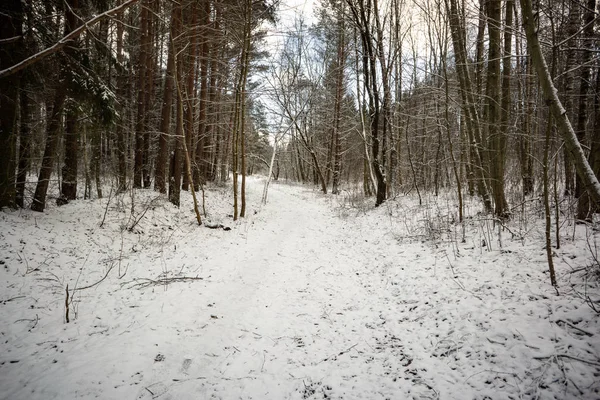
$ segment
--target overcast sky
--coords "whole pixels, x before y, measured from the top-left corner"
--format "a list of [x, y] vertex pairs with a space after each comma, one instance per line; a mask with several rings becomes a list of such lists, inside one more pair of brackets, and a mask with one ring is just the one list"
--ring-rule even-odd
[[282, 0], [281, 3], [280, 8], [282, 15], [282, 19], [288, 16], [293, 16], [294, 13], [302, 13], [308, 18], [312, 17], [313, 3], [317, 0]]

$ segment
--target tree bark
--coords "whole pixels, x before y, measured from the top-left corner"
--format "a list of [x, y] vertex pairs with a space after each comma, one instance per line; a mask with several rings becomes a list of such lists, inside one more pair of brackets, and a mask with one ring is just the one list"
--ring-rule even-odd
[[486, 176], [481, 149], [482, 151], [481, 129], [480, 124], [467, 63], [465, 40], [465, 33], [461, 26], [457, 0], [446, 0], [445, 4], [449, 19], [452, 40], [456, 61], [457, 74], [459, 79], [459, 90], [461, 97], [468, 137], [470, 145], [472, 168], [473, 172], [477, 179], [477, 184], [479, 193], [482, 198], [486, 212], [492, 212], [492, 205], [486, 180]]
[[[70, 73], [65, 61], [59, 62], [59, 80], [55, 92], [51, 116], [46, 131], [46, 141], [44, 153], [32, 204], [30, 208], [34, 211], [43, 212], [46, 205], [46, 198], [49, 185], [49, 181], [54, 167], [57, 153], [57, 146], [62, 125], [62, 116], [65, 103], [67, 96], [67, 86], [68, 82], [71, 78]], [[76, 13], [79, 8], [79, 0], [69, 0], [65, 9], [65, 18], [64, 35], [66, 36], [76, 28], [80, 23]], [[70, 47], [65, 51], [65, 56], [69, 57], [77, 43], [72, 43]]]
[[173, 102], [174, 78], [175, 70], [174, 49], [173, 43], [174, 37], [179, 35], [180, 28], [176, 25], [178, 20], [175, 15], [177, 7], [173, 6], [171, 17], [171, 31], [169, 35], [168, 53], [167, 60], [167, 69], [165, 74], [162, 105], [161, 110], [161, 116], [159, 132], [159, 146], [155, 168], [155, 184], [154, 189], [163, 194], [167, 192], [166, 179], [170, 129], [171, 125], [171, 117]]
[[[489, 157], [491, 188], [494, 199], [495, 215], [502, 219], [507, 218], [509, 213], [504, 188], [504, 172], [506, 144], [506, 123], [504, 110], [501, 106], [506, 106], [508, 112], [508, 105], [510, 85], [510, 45], [511, 39], [508, 25], [505, 34], [505, 56], [509, 56], [508, 63], [504, 57], [503, 67], [508, 69], [503, 71], [502, 88], [501, 93], [501, 78], [500, 74], [501, 54], [501, 0], [488, 0], [487, 12], [488, 20], [489, 47], [488, 58], [488, 71], [486, 93], [486, 103], [488, 123], [488, 138], [490, 146]], [[512, 14], [508, 11], [507, 16], [512, 24]], [[510, 4], [507, 4], [506, 11], [511, 9]]]
[[208, 125], [208, 108], [209, 90], [213, 90], [209, 86], [210, 46], [210, 1], [204, 0], [201, 11], [201, 18], [200, 22], [201, 26], [200, 63], [200, 89], [198, 113], [198, 118], [199, 122], [198, 126], [197, 143], [195, 154], [194, 180], [196, 185], [206, 182], [207, 179], [210, 174], [211, 165], [210, 154], [211, 139], [210, 132]]
[[64, 141], [64, 164], [62, 170], [61, 196], [59, 200], [59, 204], [63, 204], [76, 199], [77, 195], [78, 162], [79, 146], [78, 114], [75, 109], [69, 109], [66, 114], [66, 119]]
[[148, 32], [148, 24], [149, 14], [148, 9], [150, 5], [150, 0], [142, 0], [141, 7], [140, 48], [137, 63], [138, 76], [137, 91], [137, 112], [135, 128], [134, 176], [133, 184], [134, 188], [142, 188], [143, 182], [144, 152], [144, 142], [146, 122], [146, 94], [149, 89], [147, 86], [147, 70], [149, 55], [150, 38]]
[[[0, 76], [0, 210], [5, 207], [14, 207], [16, 194], [15, 183], [16, 130], [17, 108], [19, 93], [20, 76], [4, 77]], [[19, 37], [17, 41], [0, 45], [0, 69], [5, 70], [19, 60], [23, 42], [22, 38], [23, 6], [20, 0], [3, 0], [0, 4], [0, 39], [8, 39]]]
[[[176, 120], [176, 127], [173, 148], [170, 159], [170, 167], [168, 195], [170, 202], [179, 208], [180, 202], [181, 183], [182, 167], [182, 142], [184, 140], [184, 128], [183, 124], [184, 116], [184, 107], [182, 97], [178, 95], [176, 101], [176, 107], [177, 111]], [[174, 78], [174, 85], [180, 84], [183, 75], [181, 58], [178, 59], [177, 56], [181, 57], [181, 45], [179, 35], [171, 35], [170, 41], [174, 51], [174, 67], [175, 71]], [[178, 27], [182, 27], [182, 12], [181, 5], [175, 4], [174, 7], [172, 24]]]
[[[119, 117], [116, 128], [117, 166], [117, 193], [122, 193], [126, 191], [127, 168], [127, 149], [125, 129], [126, 120], [124, 115], [126, 108], [120, 101], [117, 107]], [[123, 23], [116, 23], [116, 55], [118, 64], [123, 65]], [[120, 98], [125, 99], [127, 92], [126, 88], [127, 82], [127, 78], [123, 70], [118, 69], [117, 74], [117, 94]]]
[[[579, 100], [576, 124], [576, 133], [580, 142], [585, 140], [588, 115], [588, 96], [590, 87], [591, 75], [591, 63], [593, 55], [593, 50], [594, 42], [593, 38], [594, 34], [594, 21], [596, 5], [596, 0], [587, 0], [583, 18], [583, 49], [581, 65]], [[575, 184], [575, 194], [578, 199], [577, 216], [578, 219], [585, 220], [590, 218], [590, 207], [589, 196], [583, 186], [581, 179], [577, 176]], [[588, 160], [593, 170], [594, 162], [590, 153]], [[598, 171], [594, 170], [594, 171], [598, 178]]]
[[29, 96], [27, 92], [27, 84], [21, 92], [20, 97], [20, 126], [19, 149], [19, 154], [18, 167], [16, 181], [16, 205], [19, 207], [24, 208], [24, 198], [25, 186], [30, 166], [31, 148], [31, 109]]

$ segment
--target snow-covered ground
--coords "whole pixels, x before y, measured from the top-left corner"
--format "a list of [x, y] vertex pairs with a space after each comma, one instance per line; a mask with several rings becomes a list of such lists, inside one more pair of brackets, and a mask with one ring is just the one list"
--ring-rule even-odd
[[136, 191], [132, 214], [131, 193], [102, 200], [80, 200], [59, 208], [51, 206], [44, 215], [25, 210], [0, 212], [0, 398], [5, 399], [450, 399], [600, 399], [600, 316], [591, 307], [600, 308], [600, 288], [592, 270], [600, 236], [589, 227], [564, 225], [563, 246], [555, 254], [560, 296], [549, 284], [540, 216], [515, 217], [505, 229], [498, 229], [488, 217], [477, 215], [475, 203], [467, 207], [470, 216], [463, 228], [452, 220], [456, 211], [448, 197], [429, 198], [419, 207], [413, 198], [400, 196], [375, 210], [351, 194], [322, 196], [307, 187], [273, 182], [266, 207], [259, 204], [263, 181], [253, 177], [249, 183], [248, 217], [233, 223], [229, 188], [211, 187], [206, 192], [208, 219], [232, 230], [197, 227], [188, 196], [179, 210], [151, 191]]

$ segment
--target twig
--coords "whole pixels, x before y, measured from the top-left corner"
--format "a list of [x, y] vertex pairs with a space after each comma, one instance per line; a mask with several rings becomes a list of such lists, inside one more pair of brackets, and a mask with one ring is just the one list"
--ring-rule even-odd
[[538, 360], [543, 360], [550, 359], [554, 357], [559, 358], [559, 357], [568, 358], [573, 360], [582, 362], [587, 364], [592, 365], [599, 367], [600, 367], [600, 363], [598, 362], [593, 361], [584, 359], [578, 357], [563, 353], [559, 353], [561, 354], [557, 354], [549, 356], [537, 356], [532, 358]]
[[572, 328], [581, 332], [586, 335], [591, 337], [595, 335], [594, 334], [590, 332], [576, 326], [567, 321], [562, 320], [558, 320], [554, 322], [557, 324], [562, 323]]
[[184, 382], [194, 380], [207, 379], [206, 377], [200, 376], [199, 377], [183, 379], [175, 378], [172, 379], [172, 381], [177, 382]]
[[348, 352], [358, 345], [358, 342], [347, 349], [340, 352], [338, 354], [332, 355], [322, 360], [323, 362], [332, 359], [333, 357], [337, 357], [342, 355]]
[[[199, 277], [189, 277], [183, 276], [185, 277], [160, 278], [162, 279], [155, 280], [147, 278], [143, 278], [135, 279], [136, 283], [131, 286], [131, 288], [144, 288], [152, 286], [165, 285], [176, 282], [183, 282], [203, 280], [205, 278]], [[141, 281], [143, 282], [136, 282]]]
[[112, 196], [112, 186], [110, 191], [104, 213], [103, 218], [99, 226], [101, 228], [103, 227], [106, 217], [111, 200]]
[[5, 304], [11, 301], [21, 298], [25, 298], [26, 297], [22, 295], [20, 296], [13, 297], [5, 300], [0, 300], [0, 303]]
[[466, 288], [459, 280], [457, 275], [451, 262], [448, 256], [448, 254], [445, 254], [446, 257], [450, 267], [452, 274], [452, 278], [459, 287], [461, 289], [472, 295], [476, 298], [480, 300], [482, 300], [482, 298]]
[[39, 316], [40, 315], [36, 314], [36, 318], [33, 325], [29, 330], [30, 333], [37, 325], [39, 321]]
[[66, 291], [65, 308], [66, 309], [65, 314], [66, 323], [68, 323], [70, 322], [69, 315], [69, 288], [67, 283], [66, 287]]
[[91, 288], [99, 284], [103, 281], [105, 280], [108, 275], [112, 270], [114, 267], [115, 263], [112, 263], [110, 267], [107, 271], [105, 275], [98, 281], [90, 285], [83, 287], [73, 289], [73, 292], [87, 289]]
[[157, 196], [149, 202], [147, 204], [145, 208], [140, 217], [136, 220], [134, 222], [127, 230], [130, 232], [134, 231], [133, 230], [145, 215], [151, 206], [153, 205], [154, 201], [160, 198], [160, 196]]

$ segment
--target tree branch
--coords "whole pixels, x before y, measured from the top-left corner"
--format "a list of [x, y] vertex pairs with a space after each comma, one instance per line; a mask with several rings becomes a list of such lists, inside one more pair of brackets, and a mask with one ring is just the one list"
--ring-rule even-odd
[[60, 50], [85, 31], [98, 22], [107, 17], [111, 17], [130, 6], [139, 0], [128, 0], [119, 6], [98, 15], [65, 36], [52, 46], [41, 51], [10, 67], [0, 71], [0, 78], [6, 77], [26, 68], [31, 65], [40, 61], [50, 55]]

